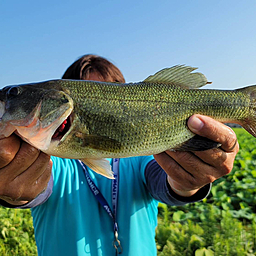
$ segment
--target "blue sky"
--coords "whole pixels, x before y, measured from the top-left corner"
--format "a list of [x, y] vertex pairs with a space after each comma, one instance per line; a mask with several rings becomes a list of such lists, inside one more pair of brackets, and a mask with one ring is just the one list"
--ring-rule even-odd
[[80, 56], [87, 53], [99, 54], [109, 59], [120, 68], [128, 82], [140, 81], [163, 68], [179, 64], [185, 64], [198, 67], [200, 72], [204, 73], [213, 84], [205, 88], [233, 89], [256, 83], [256, 0], [241, 1], [219, 0], [214, 1], [196, 0], [192, 1], [168, 0], [133, 0], [125, 1], [95, 0], [91, 1], [87, 0], [46, 0], [42, 1], [22, 0], [0, 0], [0, 88], [12, 84], [18, 84], [60, 78], [67, 67]]

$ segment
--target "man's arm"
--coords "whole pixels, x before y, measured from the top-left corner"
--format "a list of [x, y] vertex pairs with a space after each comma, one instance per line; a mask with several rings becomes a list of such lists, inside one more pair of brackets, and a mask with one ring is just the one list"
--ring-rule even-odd
[[148, 189], [151, 194], [155, 199], [168, 205], [173, 205], [177, 206], [195, 202], [200, 201], [205, 198], [209, 194], [211, 186], [211, 184], [209, 184], [198, 190], [196, 193], [189, 197], [184, 197], [179, 195], [173, 191], [168, 182], [167, 175], [167, 174], [156, 161], [154, 158], [153, 160], [148, 163], [145, 169], [145, 174], [146, 184]]
[[52, 163], [49, 156], [23, 141], [17, 136], [13, 134], [9, 137], [0, 140], [0, 200], [3, 200], [11, 205], [16, 206], [25, 204], [32, 200], [47, 188], [48, 182], [51, 176]]
[[212, 140], [221, 143], [221, 147], [204, 151], [190, 152], [178, 152], [168, 151], [155, 155], [155, 159], [168, 175], [167, 179], [172, 190], [178, 195], [182, 197], [190, 197], [197, 193], [203, 187], [221, 177], [230, 173], [233, 167], [233, 163], [236, 155], [239, 149], [236, 136], [232, 129], [221, 123], [216, 121], [209, 117], [200, 115], [193, 115], [188, 121], [188, 126], [194, 133]]

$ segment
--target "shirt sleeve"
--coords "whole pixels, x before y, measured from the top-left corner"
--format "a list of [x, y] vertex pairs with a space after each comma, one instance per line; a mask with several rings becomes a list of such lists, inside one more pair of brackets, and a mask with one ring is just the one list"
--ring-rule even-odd
[[197, 193], [190, 197], [183, 197], [176, 194], [171, 188], [167, 180], [167, 175], [165, 171], [161, 168], [155, 160], [151, 160], [147, 165], [145, 169], [145, 178], [147, 187], [152, 196], [157, 200], [166, 204], [174, 206], [179, 206], [199, 201], [203, 199], [208, 196], [209, 193], [211, 188], [211, 184], [209, 184], [200, 189]]
[[49, 198], [52, 193], [53, 183], [53, 177], [51, 174], [51, 177], [48, 183], [47, 188], [34, 199], [31, 201], [23, 205], [18, 206], [14, 205], [12, 205], [8, 203], [3, 200], [0, 200], [0, 205], [7, 208], [12, 208], [23, 209], [32, 208], [42, 204]]

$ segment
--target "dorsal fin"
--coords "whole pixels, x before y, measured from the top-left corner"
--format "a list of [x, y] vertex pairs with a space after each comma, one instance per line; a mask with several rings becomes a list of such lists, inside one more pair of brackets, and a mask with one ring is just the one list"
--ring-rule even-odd
[[198, 68], [182, 65], [177, 65], [170, 68], [166, 68], [161, 70], [155, 74], [150, 76], [143, 81], [143, 82], [156, 83], [171, 83], [176, 85], [179, 86], [187, 88], [198, 88], [203, 86], [209, 83], [206, 78], [203, 74], [198, 72], [192, 73], [190, 73]]

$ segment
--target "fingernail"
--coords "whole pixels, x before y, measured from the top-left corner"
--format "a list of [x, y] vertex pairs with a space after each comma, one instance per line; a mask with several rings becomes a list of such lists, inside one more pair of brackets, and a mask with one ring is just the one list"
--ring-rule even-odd
[[193, 131], [198, 131], [202, 129], [204, 125], [204, 124], [198, 117], [194, 116], [192, 117], [188, 120], [188, 124], [189, 128]]

